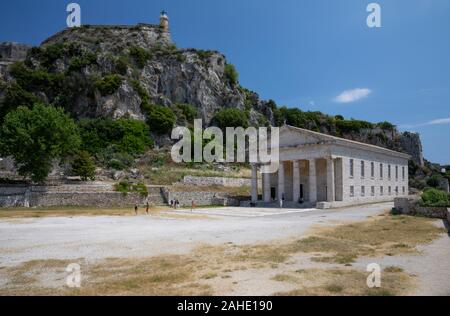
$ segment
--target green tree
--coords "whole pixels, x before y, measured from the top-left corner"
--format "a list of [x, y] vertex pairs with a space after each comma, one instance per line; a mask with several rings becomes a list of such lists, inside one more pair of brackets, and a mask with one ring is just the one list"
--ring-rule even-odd
[[165, 134], [171, 131], [174, 126], [176, 122], [176, 116], [173, 111], [169, 108], [163, 106], [157, 105], [150, 105], [143, 110], [146, 112], [147, 120], [151, 131], [155, 132], [159, 134]]
[[25, 176], [31, 176], [31, 179], [36, 182], [41, 182], [45, 180], [50, 172], [52, 167], [52, 161], [57, 158], [63, 159], [74, 153], [78, 148], [80, 144], [80, 139], [77, 127], [74, 121], [65, 113], [63, 109], [41, 104], [35, 104], [32, 109], [21, 106], [7, 114], [0, 130], [0, 153], [5, 156], [13, 156], [20, 175]]
[[95, 180], [95, 165], [93, 160], [89, 153], [86, 151], [79, 151], [74, 158], [73, 162], [72, 163], [72, 170], [73, 174], [80, 176], [83, 181], [87, 181], [88, 179], [92, 181]]
[[219, 128], [224, 129], [227, 127], [241, 127], [246, 128], [249, 126], [247, 113], [245, 111], [235, 108], [228, 108], [220, 110], [214, 117], [213, 120], [213, 124]]
[[149, 147], [153, 146], [153, 141], [150, 137], [150, 133], [149, 128], [147, 124], [141, 121], [130, 119], [120, 119], [116, 121], [117, 124], [123, 132], [123, 136], [117, 143], [119, 150], [132, 155], [136, 155], [144, 153]]

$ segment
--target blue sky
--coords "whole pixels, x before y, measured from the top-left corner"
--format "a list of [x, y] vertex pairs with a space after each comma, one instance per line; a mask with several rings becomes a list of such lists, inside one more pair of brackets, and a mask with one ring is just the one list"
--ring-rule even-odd
[[[382, 28], [368, 28], [366, 7], [372, 0], [191, 0], [77, 0], [82, 9], [82, 24], [134, 24], [140, 22], [157, 23], [159, 13], [163, 8], [169, 12], [172, 35], [178, 47], [190, 47], [219, 50], [238, 68], [242, 85], [259, 93], [262, 98], [275, 100], [278, 104], [308, 110], [314, 110], [377, 122], [388, 120], [404, 129], [421, 133], [426, 159], [450, 165], [450, 0], [396, 0], [376, 1], [382, 7]], [[66, 16], [65, 7], [72, 1], [55, 0], [25, 1], [2, 1], [0, 13], [0, 41], [13, 41], [36, 44], [65, 27]]]

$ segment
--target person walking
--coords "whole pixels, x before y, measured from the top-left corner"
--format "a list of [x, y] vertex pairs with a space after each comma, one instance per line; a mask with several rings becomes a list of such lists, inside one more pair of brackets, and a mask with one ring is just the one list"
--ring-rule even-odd
[[136, 203], [134, 210], [135, 208], [135, 214], [138, 215], [138, 206]]
[[146, 207], [146, 214], [149, 215], [149, 210], [150, 206], [148, 201], [147, 200]]
[[191, 212], [193, 212], [195, 210], [196, 206], [196, 204], [194, 200], [192, 200], [191, 207]]
[[284, 198], [285, 200], [284, 195], [283, 193], [280, 199], [279, 204], [280, 208], [283, 208]]

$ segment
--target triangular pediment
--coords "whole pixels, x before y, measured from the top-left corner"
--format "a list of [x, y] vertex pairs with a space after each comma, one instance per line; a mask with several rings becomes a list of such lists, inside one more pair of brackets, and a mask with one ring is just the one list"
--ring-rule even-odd
[[280, 147], [288, 147], [306, 145], [318, 144], [328, 140], [326, 135], [320, 134], [297, 128], [292, 128], [288, 126], [284, 126], [280, 128]]

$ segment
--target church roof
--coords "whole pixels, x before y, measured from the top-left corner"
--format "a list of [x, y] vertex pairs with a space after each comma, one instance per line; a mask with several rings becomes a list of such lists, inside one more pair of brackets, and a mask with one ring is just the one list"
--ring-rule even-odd
[[292, 130], [292, 131], [312, 136], [317, 139], [322, 143], [330, 143], [353, 147], [358, 148], [365, 150], [378, 152], [399, 157], [410, 160], [411, 156], [405, 153], [400, 152], [392, 150], [382, 147], [343, 138], [316, 132], [309, 130], [288, 125], [284, 125], [284, 126], [280, 128], [280, 135], [285, 130]]

